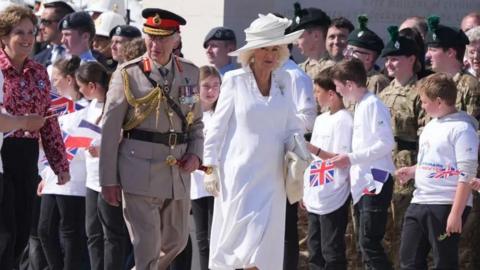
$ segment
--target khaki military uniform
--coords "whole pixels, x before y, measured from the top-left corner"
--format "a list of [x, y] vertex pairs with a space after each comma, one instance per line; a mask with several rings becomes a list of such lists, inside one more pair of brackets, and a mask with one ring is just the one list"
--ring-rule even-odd
[[379, 94], [379, 97], [390, 110], [392, 121], [392, 127], [394, 136], [397, 143], [394, 152], [394, 161], [397, 168], [414, 165], [415, 163], [417, 153], [418, 133], [417, 133], [423, 113], [419, 96], [415, 88], [417, 81], [417, 77], [415, 74], [407, 84], [403, 86], [398, 83], [398, 81], [394, 80]]
[[325, 57], [323, 57], [318, 60], [310, 59], [310, 58], [305, 61], [298, 66], [313, 80], [316, 74], [318, 74], [318, 73], [326, 68], [333, 66], [335, 62]]
[[454, 76], [453, 79], [457, 86], [458, 93], [457, 91], [456, 107], [458, 110], [462, 110], [466, 112], [470, 115], [474, 117], [475, 119], [480, 120], [480, 83], [477, 78], [476, 78], [465, 71], [461, 71]]
[[[200, 158], [203, 156], [203, 133], [202, 112], [198, 98], [193, 100], [189, 95], [190, 104], [185, 103], [186, 88], [189, 93], [198, 92], [199, 69], [194, 65], [183, 59], [172, 56], [170, 63], [166, 66], [168, 69], [165, 78], [150, 58], [146, 55], [128, 62], [119, 67], [112, 76], [104, 110], [100, 163], [100, 182], [102, 186], [122, 185], [124, 215], [134, 248], [136, 269], [165, 269], [186, 244], [188, 237], [188, 222], [190, 186], [190, 174], [180, 169], [179, 166], [167, 163], [167, 159], [180, 159], [187, 153], [195, 155]], [[177, 104], [177, 113], [168, 103], [166, 94]], [[168, 138], [166, 142], [153, 141], [163, 136]], [[156, 81], [164, 91], [151, 85]], [[137, 137], [138, 133], [150, 135]], [[180, 109], [182, 116], [178, 115]]]
[[[393, 159], [397, 169], [403, 167], [415, 165], [418, 151], [418, 129], [424, 114], [419, 96], [415, 88], [417, 83], [417, 76], [415, 75], [403, 86], [394, 79], [378, 96], [390, 110], [392, 121], [392, 127], [394, 136], [396, 143], [393, 153]], [[393, 232], [390, 237], [391, 244], [390, 246], [391, 254], [398, 254], [400, 246], [400, 240], [403, 218], [412, 198], [414, 187], [414, 181], [410, 181], [407, 185], [403, 186], [399, 184], [395, 180], [394, 192], [392, 197], [391, 212], [393, 216]]]
[[380, 72], [374, 69], [371, 69], [371, 70], [367, 72], [367, 84], [366, 82], [367, 89], [373, 93], [378, 96], [378, 95], [383, 89], [389, 85], [390, 81], [390, 80], [387, 76]]

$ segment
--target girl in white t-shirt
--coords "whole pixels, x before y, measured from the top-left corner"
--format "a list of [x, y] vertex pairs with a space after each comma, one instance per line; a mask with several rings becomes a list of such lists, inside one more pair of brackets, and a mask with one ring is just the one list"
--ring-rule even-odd
[[311, 153], [315, 155], [315, 159], [306, 170], [304, 180], [304, 194], [303, 203], [308, 213], [309, 231], [308, 236], [309, 264], [310, 268], [321, 269], [347, 269], [347, 263], [345, 255], [345, 241], [344, 236], [348, 219], [348, 212], [350, 200], [349, 168], [335, 169], [327, 160], [338, 153], [347, 153], [351, 151], [351, 146], [353, 123], [353, 119], [349, 111], [345, 109], [341, 95], [337, 92], [334, 84], [329, 75], [330, 69], [326, 69], [318, 74], [314, 79], [314, 94], [321, 108], [328, 108], [328, 111], [318, 116], [315, 121], [311, 141], [308, 147]]
[[[204, 175], [202, 171], [198, 170], [192, 173], [191, 182], [191, 196], [192, 212], [195, 224], [195, 228], [200, 258], [200, 269], [204, 270], [208, 270], [209, 248], [210, 230], [212, 221], [213, 211], [214, 197], [206, 191], [203, 185]], [[221, 81], [221, 77], [218, 71], [212, 66], [202, 66], [200, 69], [199, 79], [200, 91], [200, 99], [203, 111], [204, 133], [205, 135], [208, 131], [210, 121], [214, 112], [217, 100], [219, 96]]]
[[[88, 248], [92, 269], [123, 269], [126, 261], [127, 252], [130, 244], [128, 233], [123, 217], [121, 206], [113, 206], [108, 204], [101, 195], [101, 190], [99, 178], [99, 154], [101, 136], [92, 142], [85, 155], [86, 171], [86, 196], [85, 201], [86, 213], [85, 217], [87, 240], [88, 238]], [[80, 92], [88, 99], [91, 100], [85, 120], [101, 129], [102, 124], [101, 119], [103, 112], [109, 81], [109, 75], [106, 69], [98, 62], [86, 62], [80, 66], [76, 73], [76, 80], [80, 88]]]
[[[58, 185], [57, 177], [49, 165], [39, 170], [42, 180], [37, 191], [41, 197], [41, 202], [38, 226], [38, 233], [49, 268], [54, 269], [79, 269], [85, 259], [83, 255], [86, 244], [84, 231], [85, 217], [85, 150], [81, 148], [71, 149], [67, 147], [67, 155], [72, 157], [69, 161], [70, 181], [62, 185]], [[84, 105], [88, 105], [87, 101], [83, 99], [74, 78], [74, 74], [80, 65], [80, 58], [74, 56], [70, 59], [62, 59], [53, 64], [53, 85], [62, 96], [69, 98]], [[85, 115], [87, 109], [83, 109], [57, 117], [62, 130], [71, 135]], [[42, 159], [38, 167], [42, 167]]]

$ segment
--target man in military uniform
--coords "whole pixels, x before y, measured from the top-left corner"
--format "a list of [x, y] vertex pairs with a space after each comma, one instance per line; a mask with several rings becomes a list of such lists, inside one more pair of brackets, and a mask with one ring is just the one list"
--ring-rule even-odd
[[111, 205], [122, 203], [125, 218], [134, 249], [136, 269], [165, 269], [175, 257], [186, 245], [188, 237], [188, 215], [190, 208], [190, 173], [198, 168], [203, 154], [203, 130], [202, 115], [198, 94], [198, 68], [192, 63], [171, 54], [179, 37], [179, 27], [186, 24], [185, 19], [169, 11], [153, 8], [145, 8], [141, 15], [146, 19], [143, 28], [147, 51], [143, 56], [125, 63], [118, 68], [112, 76], [104, 110], [100, 162], [100, 182], [104, 199]]
[[336, 62], [341, 61], [344, 57], [343, 53], [347, 46], [347, 39], [349, 35], [354, 29], [354, 25], [347, 19], [343, 17], [336, 17], [331, 20], [331, 23], [328, 29], [326, 39], [326, 49], [328, 53], [330, 59]]
[[432, 16], [427, 19], [429, 30], [426, 38], [427, 52], [427, 56], [430, 60], [433, 71], [446, 73], [452, 76], [458, 88], [456, 103], [456, 109], [465, 111], [470, 115], [474, 117], [478, 120], [480, 119], [480, 81], [463, 69], [463, 59], [466, 47], [469, 41], [463, 31], [439, 24], [440, 20], [439, 17]]
[[379, 56], [384, 46], [382, 39], [374, 32], [367, 27], [368, 18], [364, 15], [358, 17], [359, 28], [351, 32], [348, 38], [348, 44], [345, 53], [345, 57], [355, 57], [362, 61], [367, 72], [367, 89], [378, 95], [390, 82], [387, 76], [381, 73], [375, 63]]
[[294, 16], [292, 24], [287, 31], [292, 32], [299, 30], [305, 29], [305, 30], [298, 40], [296, 44], [304, 56], [308, 59], [299, 65], [302, 70], [312, 78], [314, 77], [315, 73], [322, 70], [327, 66], [331, 66], [335, 63], [328, 59], [328, 54], [326, 50], [326, 41], [327, 30], [330, 24], [330, 18], [323, 10], [316, 8], [310, 8], [302, 9], [299, 3], [294, 3]]
[[235, 34], [233, 30], [225, 27], [215, 27], [208, 32], [204, 40], [203, 45], [209, 63], [215, 66], [222, 76], [227, 72], [238, 68], [238, 66], [234, 59], [227, 54], [236, 50], [236, 38]]

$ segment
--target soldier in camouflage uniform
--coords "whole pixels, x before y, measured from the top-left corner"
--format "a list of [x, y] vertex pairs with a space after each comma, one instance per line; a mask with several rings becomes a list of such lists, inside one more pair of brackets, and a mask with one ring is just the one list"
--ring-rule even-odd
[[[417, 81], [416, 71], [420, 68], [420, 62], [416, 55], [418, 54], [418, 46], [414, 40], [403, 36], [399, 36], [398, 27], [391, 25], [388, 29], [390, 36], [390, 40], [383, 50], [381, 56], [386, 58], [385, 66], [389, 76], [394, 78], [392, 82], [379, 94], [380, 98], [390, 110], [392, 118], [392, 127], [396, 145], [393, 151], [393, 157], [396, 168], [415, 165], [418, 149], [418, 133], [419, 123], [423, 115], [419, 96], [415, 88]], [[413, 187], [413, 183], [406, 186], [401, 186], [396, 180], [392, 202], [392, 212], [394, 220], [390, 251], [393, 256], [398, 253], [400, 245], [400, 240], [399, 236], [401, 232], [403, 217], [412, 197]], [[398, 261], [394, 261], [396, 265], [398, 269]]]
[[328, 59], [328, 54], [326, 50], [326, 36], [328, 28], [331, 22], [329, 17], [323, 10], [316, 8], [310, 8], [302, 9], [299, 3], [294, 3], [294, 16], [292, 25], [289, 27], [288, 32], [293, 32], [299, 30], [306, 29], [297, 42], [297, 45], [304, 56], [308, 59], [299, 65], [302, 70], [312, 78], [313, 78], [317, 71], [323, 70], [327, 67], [331, 66], [335, 63]]
[[379, 56], [384, 46], [382, 39], [375, 33], [367, 27], [368, 18], [364, 15], [358, 17], [359, 28], [350, 33], [348, 40], [348, 44], [345, 53], [345, 57], [355, 57], [362, 61], [367, 72], [367, 89], [378, 95], [390, 82], [389, 78], [380, 72], [378, 71], [378, 67], [376, 67], [375, 63]]
[[[439, 24], [440, 20], [437, 16], [430, 16], [427, 21], [429, 30], [426, 37], [427, 53], [427, 58], [430, 58], [433, 71], [446, 73], [452, 76], [458, 88], [456, 103], [456, 108], [465, 111], [478, 120], [480, 119], [480, 84], [478, 79], [468, 73], [463, 67], [463, 59], [466, 46], [469, 42], [468, 38], [461, 30]], [[480, 243], [480, 231], [477, 229], [480, 224], [480, 210], [478, 193], [474, 192], [474, 200], [473, 207], [467, 220], [463, 228], [462, 235], [461, 249], [466, 251], [467, 257], [460, 256], [462, 266], [468, 260], [468, 269], [480, 269], [480, 249], [477, 244]]]
[[436, 72], [443, 72], [452, 76], [457, 86], [458, 92], [456, 102], [456, 108], [465, 111], [478, 120], [480, 119], [480, 81], [463, 69], [463, 58], [466, 46], [469, 42], [467, 36], [460, 30], [449, 27], [439, 24], [439, 18], [435, 16], [430, 16], [428, 20], [429, 31], [426, 38], [426, 44], [428, 48], [427, 52], [427, 56], [431, 61], [432, 69]]

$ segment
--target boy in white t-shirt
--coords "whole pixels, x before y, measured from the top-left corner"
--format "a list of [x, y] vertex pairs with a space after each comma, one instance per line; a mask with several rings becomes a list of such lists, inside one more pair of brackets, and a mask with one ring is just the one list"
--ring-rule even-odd
[[416, 165], [399, 169], [396, 173], [398, 179], [403, 185], [414, 177], [415, 183], [415, 189], [411, 203], [406, 212], [402, 231], [400, 253], [400, 263], [401, 269], [427, 269], [427, 259], [429, 251], [432, 250], [433, 260], [433, 269], [458, 269], [458, 246], [463, 225], [472, 205], [470, 182], [476, 174], [479, 142], [476, 132], [478, 128], [478, 122], [465, 112], [456, 110], [455, 103], [457, 92], [457, 88], [453, 80], [447, 74], [437, 73], [424, 79], [417, 88], [423, 108], [427, 114], [433, 118], [425, 127], [419, 139], [419, 151]]
[[326, 69], [314, 77], [314, 94], [320, 106], [329, 110], [316, 118], [310, 144], [307, 144], [310, 152], [317, 157], [306, 170], [304, 180], [304, 192], [303, 203], [308, 213], [308, 235], [309, 269], [326, 269], [347, 270], [347, 264], [345, 249], [345, 232], [348, 221], [348, 212], [350, 201], [349, 169], [334, 169], [332, 165], [326, 162], [330, 158], [334, 157], [336, 153], [347, 153], [351, 151], [351, 145], [353, 125], [353, 119], [351, 113], [345, 109], [341, 95], [335, 89], [335, 85], [329, 75], [330, 69]]
[[349, 154], [339, 154], [329, 160], [336, 168], [346, 168], [350, 165], [350, 179], [352, 200], [355, 207], [355, 216], [358, 226], [358, 241], [366, 269], [390, 270], [392, 267], [382, 245], [388, 214], [388, 208], [391, 201], [393, 189], [393, 180], [391, 174], [395, 169], [392, 158], [392, 150], [394, 146], [394, 140], [390, 121], [391, 117], [388, 108], [373, 94], [366, 87], [367, 74], [362, 63], [359, 59], [350, 59], [339, 62], [332, 68], [331, 77], [335, 83], [336, 89], [346, 100], [355, 103], [355, 110], [353, 123], [352, 150]]

